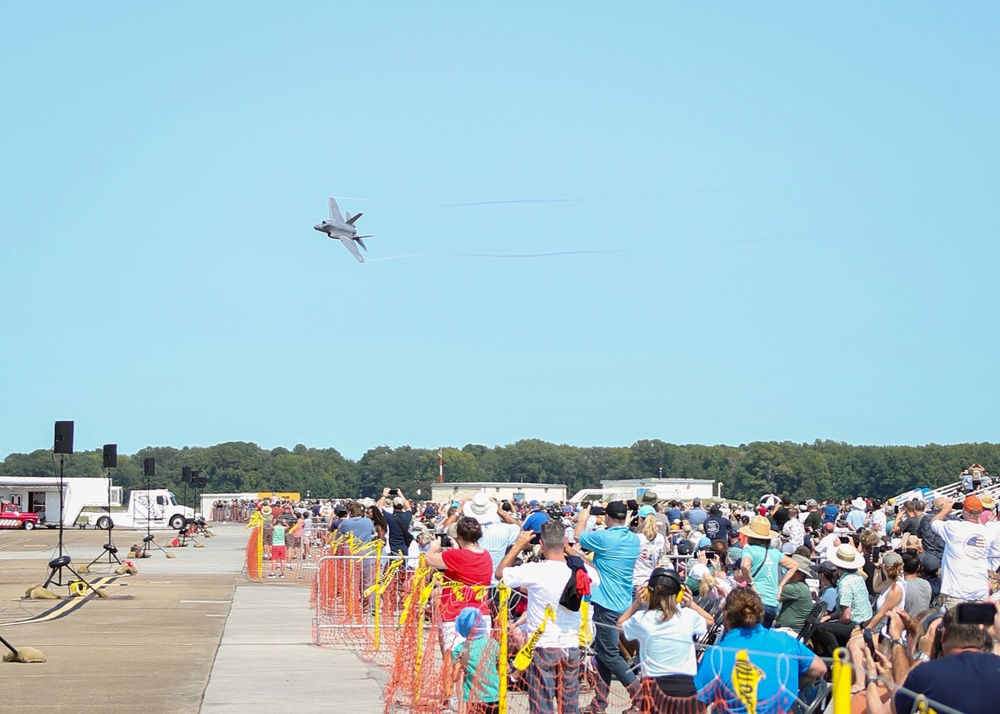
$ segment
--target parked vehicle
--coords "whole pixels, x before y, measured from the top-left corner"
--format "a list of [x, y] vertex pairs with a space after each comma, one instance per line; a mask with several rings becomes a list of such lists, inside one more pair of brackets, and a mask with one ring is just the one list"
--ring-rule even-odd
[[175, 496], [171, 491], [164, 489], [137, 490], [130, 491], [129, 501], [126, 510], [87, 514], [88, 524], [104, 530], [114, 527], [134, 528], [157, 527], [167, 527], [178, 530], [196, 517], [194, 509], [179, 504]]
[[38, 526], [39, 520], [38, 515], [35, 513], [21, 511], [16, 503], [0, 502], [0, 528], [31, 530]]

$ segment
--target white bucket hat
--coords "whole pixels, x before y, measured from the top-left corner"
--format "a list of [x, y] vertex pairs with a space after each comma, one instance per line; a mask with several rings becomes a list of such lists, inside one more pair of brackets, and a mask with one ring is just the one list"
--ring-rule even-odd
[[497, 504], [491, 501], [484, 492], [479, 492], [469, 501], [464, 504], [463, 509], [463, 515], [474, 518], [482, 525], [489, 523], [499, 521]]

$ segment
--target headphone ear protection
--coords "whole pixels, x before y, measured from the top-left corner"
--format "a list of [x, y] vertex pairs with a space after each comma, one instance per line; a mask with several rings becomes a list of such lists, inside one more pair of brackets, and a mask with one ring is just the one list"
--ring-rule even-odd
[[663, 568], [658, 568], [649, 581], [649, 587], [654, 588], [660, 585], [665, 585], [674, 584], [676, 587], [680, 596], [683, 583], [680, 576], [676, 571]]

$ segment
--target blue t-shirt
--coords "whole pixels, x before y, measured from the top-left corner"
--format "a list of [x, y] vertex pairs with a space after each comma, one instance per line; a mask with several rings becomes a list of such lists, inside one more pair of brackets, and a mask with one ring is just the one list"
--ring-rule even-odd
[[671, 507], [664, 510], [664, 514], [669, 518], [671, 524], [676, 520], [681, 520], [682, 516], [681, 510], [675, 507]]
[[704, 523], [708, 517], [707, 511], [700, 507], [693, 507], [688, 512], [686, 517], [692, 527], [695, 527]]
[[748, 628], [737, 628], [726, 633], [715, 647], [706, 650], [695, 678], [698, 700], [711, 704], [718, 697], [726, 701], [726, 711], [732, 714], [742, 714], [749, 711], [733, 680], [737, 652], [747, 650], [750, 666], [763, 676], [747, 678], [756, 681], [756, 714], [775, 714], [788, 711], [797, 698], [799, 677], [807, 671], [816, 656], [802, 642], [784, 632], [766, 629], [761, 625]]
[[542, 525], [550, 519], [549, 515], [543, 511], [539, 510], [535, 510], [528, 515], [523, 522], [522, 529], [525, 531], [533, 531], [537, 533], [541, 532]]
[[961, 652], [933, 660], [911, 670], [902, 687], [895, 694], [896, 711], [901, 713], [913, 710], [914, 696], [908, 692], [922, 693], [928, 698], [931, 708], [938, 710], [936, 705], [941, 704], [967, 714], [996, 714], [1000, 698], [1000, 657], [991, 653]]
[[349, 533], [354, 535], [354, 537], [366, 543], [372, 541], [375, 537], [376, 533], [373, 522], [369, 519], [365, 517], [343, 519], [337, 530], [338, 533]]
[[616, 526], [602, 531], [582, 532], [579, 539], [579, 546], [594, 552], [594, 564], [600, 576], [600, 583], [592, 592], [592, 602], [614, 612], [622, 613], [632, 604], [632, 578], [634, 567], [640, 551], [640, 543], [639, 536], [624, 526]]

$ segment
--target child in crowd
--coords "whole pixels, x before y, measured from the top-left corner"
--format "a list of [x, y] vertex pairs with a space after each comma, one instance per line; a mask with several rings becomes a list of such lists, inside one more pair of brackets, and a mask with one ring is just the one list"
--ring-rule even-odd
[[462, 700], [465, 705], [464, 711], [468, 714], [496, 714], [499, 710], [499, 676], [498, 671], [499, 645], [490, 635], [484, 616], [475, 607], [465, 607], [455, 620], [456, 632], [462, 639], [454, 645], [452, 656], [452, 677], [455, 682], [463, 678]]
[[271, 544], [271, 571], [268, 576], [270, 578], [276, 578], [276, 566], [280, 563], [280, 573], [277, 577], [284, 578], [287, 558], [287, 552], [285, 542], [286, 529], [283, 520], [276, 519], [273, 526]]

